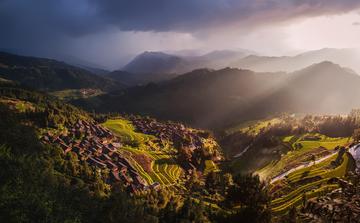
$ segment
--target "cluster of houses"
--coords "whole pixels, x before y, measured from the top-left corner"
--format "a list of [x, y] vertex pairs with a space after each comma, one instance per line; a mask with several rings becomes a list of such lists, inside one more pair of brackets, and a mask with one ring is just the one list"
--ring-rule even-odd
[[157, 189], [161, 186], [158, 182], [148, 186], [146, 182], [133, 167], [126, 157], [123, 156], [118, 150], [121, 146], [121, 142], [107, 129], [99, 125], [86, 121], [79, 120], [74, 126], [69, 127], [67, 132], [64, 132], [59, 135], [54, 135], [49, 132], [44, 135], [42, 139], [44, 143], [54, 144], [60, 147], [65, 154], [71, 152], [77, 153], [78, 158], [87, 162], [92, 166], [102, 169], [108, 169], [110, 172], [110, 180], [113, 182], [123, 182], [126, 187], [132, 192], [138, 191], [151, 188]]
[[326, 196], [314, 198], [309, 200], [303, 210], [305, 216], [312, 217], [319, 220], [323, 220], [320, 222], [360, 222], [360, 196], [355, 186], [343, 180], [339, 179], [337, 181], [342, 187], [329, 193]]
[[[129, 118], [138, 131], [147, 134], [153, 135], [157, 137], [161, 142], [172, 142], [175, 148], [179, 150], [180, 148], [185, 150], [190, 153], [193, 154], [191, 159], [183, 162], [180, 162], [182, 167], [186, 172], [191, 173], [197, 170], [200, 165], [197, 158], [203, 154], [197, 152], [204, 149], [206, 140], [209, 146], [209, 140], [204, 139], [210, 139], [210, 134], [202, 131], [189, 128], [186, 128], [183, 124], [170, 122], [163, 123], [159, 122], [154, 119], [145, 117], [131, 116]], [[223, 159], [220, 154], [214, 155], [210, 158], [208, 157], [205, 159], [211, 159], [214, 161], [219, 161]]]
[[161, 141], [169, 141], [173, 142], [175, 146], [179, 145], [184, 146], [192, 150], [203, 147], [202, 137], [198, 135], [198, 132], [189, 128], [186, 128], [183, 124], [177, 123], [163, 123], [159, 122], [154, 119], [141, 117], [131, 116], [130, 119], [137, 130], [145, 134], [155, 135]]

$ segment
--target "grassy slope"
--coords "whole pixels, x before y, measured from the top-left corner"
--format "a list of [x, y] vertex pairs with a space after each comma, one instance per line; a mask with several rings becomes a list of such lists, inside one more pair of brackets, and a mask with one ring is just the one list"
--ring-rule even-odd
[[226, 132], [227, 134], [231, 134], [237, 132], [247, 132], [255, 135], [259, 133], [261, 129], [262, 129], [269, 126], [269, 125], [273, 125], [278, 123], [281, 122], [281, 119], [277, 118], [272, 118], [270, 119], [263, 120], [249, 121], [232, 127], [227, 129]]

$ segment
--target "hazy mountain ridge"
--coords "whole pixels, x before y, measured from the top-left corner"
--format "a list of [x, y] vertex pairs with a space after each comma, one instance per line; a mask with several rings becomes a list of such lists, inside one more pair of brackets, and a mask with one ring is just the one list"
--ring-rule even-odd
[[123, 70], [135, 73], [177, 73], [177, 74], [189, 72], [192, 70], [202, 68], [215, 68], [219, 69], [227, 66], [230, 61], [238, 59], [248, 55], [247, 51], [218, 50], [219, 51], [214, 51], [198, 56], [190, 56], [171, 54], [160, 52], [149, 52], [147, 51], [137, 56], [130, 62], [121, 69]]
[[116, 81], [101, 77], [90, 72], [84, 69], [51, 59], [23, 56], [0, 52], [0, 76], [4, 78], [18, 82], [27, 86], [46, 91], [70, 89], [91, 88], [97, 88], [105, 91], [119, 89], [124, 87], [124, 85]]
[[227, 68], [219, 70], [199, 69], [177, 77], [172, 80], [156, 84], [133, 88], [119, 94], [104, 95], [95, 100], [101, 104], [95, 104], [91, 101], [77, 101], [81, 104], [84, 103], [90, 109], [94, 108], [100, 111], [113, 111], [137, 113], [156, 116], [165, 119], [181, 120], [199, 126], [211, 128], [228, 125], [251, 119], [261, 118], [271, 114], [285, 112], [303, 112], [326, 113], [348, 112], [352, 108], [360, 107], [360, 102], [348, 99], [360, 94], [360, 90], [356, 86], [360, 86], [360, 77], [347, 69], [330, 62], [322, 62], [292, 73], [257, 73], [252, 71]]
[[270, 72], [283, 71], [292, 72], [301, 69], [314, 63], [319, 63], [326, 60], [339, 64], [344, 67], [348, 67], [354, 70], [358, 73], [360, 73], [360, 65], [357, 63], [360, 58], [360, 54], [357, 50], [353, 49], [343, 49], [325, 48], [318, 50], [310, 51], [294, 56], [285, 56], [275, 57], [254, 55], [250, 55], [239, 60], [234, 62], [230, 63], [230, 66], [236, 67], [240, 67], [260, 72]]

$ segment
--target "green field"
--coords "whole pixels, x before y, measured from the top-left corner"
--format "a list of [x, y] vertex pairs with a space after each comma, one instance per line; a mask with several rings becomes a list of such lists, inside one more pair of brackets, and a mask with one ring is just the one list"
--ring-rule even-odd
[[206, 160], [205, 163], [204, 173], [205, 175], [211, 172], [216, 172], [220, 171], [217, 165], [211, 160]]
[[[284, 214], [292, 207], [301, 205], [305, 195], [306, 199], [308, 199], [324, 194], [333, 190], [339, 187], [339, 185], [327, 182], [332, 178], [337, 177], [341, 178], [347, 173], [349, 166], [349, 154], [345, 153], [342, 160], [341, 164], [335, 168], [331, 166], [331, 161], [336, 159], [337, 155], [330, 158], [310, 167], [303, 168], [291, 173], [285, 178], [281, 180], [282, 188], [276, 192], [281, 195], [280, 197], [275, 199], [271, 201], [272, 210], [275, 215], [279, 215]], [[271, 186], [275, 187], [279, 182], [274, 182]], [[301, 182], [306, 182], [305, 184]]]
[[84, 98], [94, 97], [105, 93], [100, 90], [101, 89], [91, 89], [91, 91], [85, 91], [82, 89], [66, 89], [68, 90], [55, 91], [50, 93], [50, 94], [59, 98], [66, 101], [79, 99]]
[[270, 118], [272, 119], [261, 120], [249, 121], [236, 126], [234, 126], [226, 130], [227, 135], [228, 134], [231, 134], [237, 132], [245, 132], [256, 135], [257, 134], [261, 131], [261, 129], [265, 128], [272, 125], [279, 123], [282, 121], [280, 118]]
[[[288, 153], [283, 155], [280, 160], [272, 162], [263, 168], [255, 172], [263, 179], [271, 178], [283, 172], [288, 168], [298, 166], [302, 164], [309, 161], [309, 154], [314, 154], [317, 159], [322, 158], [316, 156], [319, 150], [317, 149], [322, 146], [330, 152], [337, 146], [343, 146], [351, 142], [351, 138], [333, 138], [318, 134], [312, 134], [312, 136], [316, 136], [320, 138], [319, 140], [307, 140], [303, 138], [310, 134], [298, 136], [289, 136], [282, 138], [283, 142], [287, 144], [293, 148]], [[295, 144], [299, 143], [303, 146], [299, 150], [299, 148], [295, 149]]]
[[156, 137], [154, 136], [141, 133], [135, 131], [135, 127], [132, 125], [131, 121], [124, 119], [111, 119], [102, 124], [104, 125], [103, 126], [107, 128], [113, 132], [116, 136], [120, 137], [121, 141], [131, 144], [136, 147], [137, 144], [139, 147], [145, 143], [156, 139]]

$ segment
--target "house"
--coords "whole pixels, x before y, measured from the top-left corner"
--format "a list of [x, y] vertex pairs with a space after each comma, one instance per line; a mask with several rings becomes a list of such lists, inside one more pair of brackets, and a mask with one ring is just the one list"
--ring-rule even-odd
[[150, 185], [150, 189], [151, 188], [155, 190], [157, 190], [161, 189], [161, 186], [159, 182], [154, 182], [154, 183]]
[[114, 170], [112, 171], [111, 172], [111, 176], [115, 181], [119, 181], [122, 179], [120, 179], [118, 171]]
[[127, 175], [121, 172], [119, 174], [120, 179], [124, 182], [125, 185], [127, 185], [131, 184], [131, 181]]
[[112, 160], [108, 155], [103, 153], [100, 157], [103, 161], [110, 160]]
[[113, 147], [111, 148], [108, 146], [103, 146], [104, 151], [103, 149], [103, 151], [106, 153], [113, 153], [117, 151], [117, 149]]
[[92, 165], [94, 165], [98, 167], [103, 169], [107, 167], [106, 164], [97, 159], [93, 157], [89, 157], [88, 162]]
[[106, 163], [107, 167], [110, 169], [118, 171], [118, 166], [114, 164], [114, 163], [109, 160], [107, 160]]
[[133, 193], [137, 193], [138, 191], [138, 189], [136, 185], [132, 184], [130, 184], [127, 188], [128, 192]]
[[73, 151], [79, 155], [82, 155], [80, 154], [84, 153], [84, 149], [78, 146], [74, 146], [73, 149]]
[[125, 173], [127, 172], [127, 166], [124, 164], [120, 162], [116, 163], [118, 164], [118, 168], [120, 172]]

